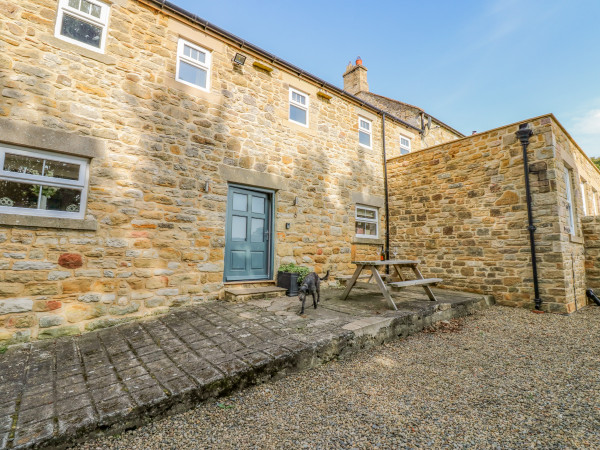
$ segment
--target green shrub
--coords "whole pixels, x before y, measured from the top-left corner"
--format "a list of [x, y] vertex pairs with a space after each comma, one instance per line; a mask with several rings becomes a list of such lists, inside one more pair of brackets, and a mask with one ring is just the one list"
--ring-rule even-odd
[[305, 277], [310, 273], [310, 269], [306, 267], [297, 265], [293, 263], [288, 263], [290, 264], [281, 265], [278, 270], [281, 272], [299, 273], [298, 284], [300, 285]]

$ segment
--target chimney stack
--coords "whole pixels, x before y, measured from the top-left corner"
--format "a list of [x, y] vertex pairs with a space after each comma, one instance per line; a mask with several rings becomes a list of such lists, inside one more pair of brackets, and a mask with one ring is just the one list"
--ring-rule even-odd
[[369, 92], [369, 89], [367, 79], [367, 68], [362, 65], [362, 60], [359, 55], [356, 60], [356, 65], [349, 63], [343, 76], [344, 84], [344, 90], [351, 94], [355, 95], [360, 92]]

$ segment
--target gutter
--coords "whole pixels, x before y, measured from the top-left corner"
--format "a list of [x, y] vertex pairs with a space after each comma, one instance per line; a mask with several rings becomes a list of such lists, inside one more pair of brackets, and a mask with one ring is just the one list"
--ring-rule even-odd
[[422, 133], [425, 131], [395, 116], [391, 115], [371, 104], [321, 79], [286, 61], [281, 59], [265, 50], [240, 38], [192, 13], [166, 0], [137, 0], [143, 3], [150, 3], [156, 8], [162, 11], [167, 10], [190, 21], [199, 26], [205, 31], [209, 31], [227, 40], [239, 45], [240, 49], [247, 49], [253, 51], [273, 64], [277, 64], [284, 67], [290, 71], [295, 72], [298, 77], [307, 79], [318, 85], [331, 91], [381, 115], [385, 115], [389, 118], [398, 123]]
[[529, 168], [527, 150], [530, 138], [534, 132], [529, 128], [528, 123], [525, 123], [520, 125], [516, 135], [521, 143], [523, 151], [523, 163], [525, 179], [526, 196], [528, 219], [528, 228], [530, 240], [530, 247], [532, 262], [532, 268], [533, 276], [535, 309], [539, 311], [541, 308], [542, 301], [539, 294], [539, 283], [538, 279], [536, 255], [535, 244], [535, 234], [536, 228], [533, 222], [531, 193], [529, 179]]

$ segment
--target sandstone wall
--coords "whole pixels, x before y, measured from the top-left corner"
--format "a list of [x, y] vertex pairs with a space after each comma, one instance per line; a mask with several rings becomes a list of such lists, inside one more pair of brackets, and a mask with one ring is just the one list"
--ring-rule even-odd
[[585, 287], [593, 289], [597, 296], [600, 294], [600, 217], [596, 216], [595, 217], [587, 216], [582, 221], [582, 231], [584, 236], [585, 252], [585, 264], [586, 282]]
[[[388, 163], [390, 178], [390, 215], [392, 248], [402, 257], [421, 259], [425, 263], [427, 275], [443, 278], [445, 287], [493, 294], [500, 304], [533, 307], [533, 290], [521, 145], [514, 135], [519, 126], [515, 124], [396, 158]], [[560, 155], [573, 151], [580, 152], [571, 141], [557, 131], [562, 130], [551, 115], [529, 121], [534, 133], [528, 151], [534, 222], [536, 226], [536, 245], [541, 296], [545, 311], [570, 312], [575, 309], [575, 296], [581, 306], [586, 302], [582, 296], [584, 280], [581, 232], [572, 238], [566, 226], [565, 187], [558, 170], [562, 170]]]
[[[383, 199], [381, 121], [376, 115], [334, 94], [330, 100], [317, 95], [321, 87], [264, 60], [260, 63], [273, 66], [271, 72], [252, 65], [260, 56], [244, 51], [248, 58], [242, 68], [230, 62], [239, 47], [134, 0], [114, 0], [111, 7], [106, 54], [99, 55], [53, 37], [57, 1], [19, 0], [15, 2], [0, 1], [0, 116], [12, 124], [39, 127], [34, 134], [43, 135], [46, 129], [96, 139], [105, 145], [105, 153], [91, 160], [87, 221], [98, 229], [78, 230], [66, 226], [54, 227], [0, 225], [0, 345], [35, 338], [49, 338], [103, 327], [141, 316], [164, 313], [170, 307], [217, 297], [223, 286], [224, 237], [227, 190], [232, 175], [276, 184], [275, 271], [279, 264], [292, 261], [307, 265], [318, 272], [351, 273], [353, 253], [374, 258], [381, 251], [382, 239], [366, 244], [353, 236], [356, 199]], [[212, 50], [211, 92], [206, 92], [175, 82], [176, 50], [179, 36]], [[307, 93], [310, 99], [310, 127], [304, 127], [288, 122], [288, 90], [290, 85]], [[357, 114], [373, 119], [373, 150], [358, 145]], [[388, 119], [386, 128], [392, 137], [408, 130]], [[385, 228], [381, 207], [380, 236]], [[418, 134], [413, 147], [419, 148]]]

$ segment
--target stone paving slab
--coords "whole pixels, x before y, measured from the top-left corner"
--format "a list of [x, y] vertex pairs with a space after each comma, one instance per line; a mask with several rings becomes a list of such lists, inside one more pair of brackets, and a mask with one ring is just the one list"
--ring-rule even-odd
[[80, 336], [50, 341], [42, 341], [11, 348], [0, 359], [0, 449], [47, 447], [65, 447], [86, 437], [119, 432], [136, 427], [154, 418], [187, 410], [201, 401], [296, 371], [305, 370], [327, 361], [394, 338], [414, 333], [436, 321], [464, 315], [492, 304], [483, 296], [436, 291], [440, 302], [430, 302], [416, 291], [395, 295], [400, 311], [390, 311], [376, 292], [364, 291], [343, 302], [336, 300], [341, 290], [324, 291], [320, 307], [300, 317], [298, 299], [285, 297], [241, 304], [212, 302], [178, 310], [156, 319], [126, 324]]

